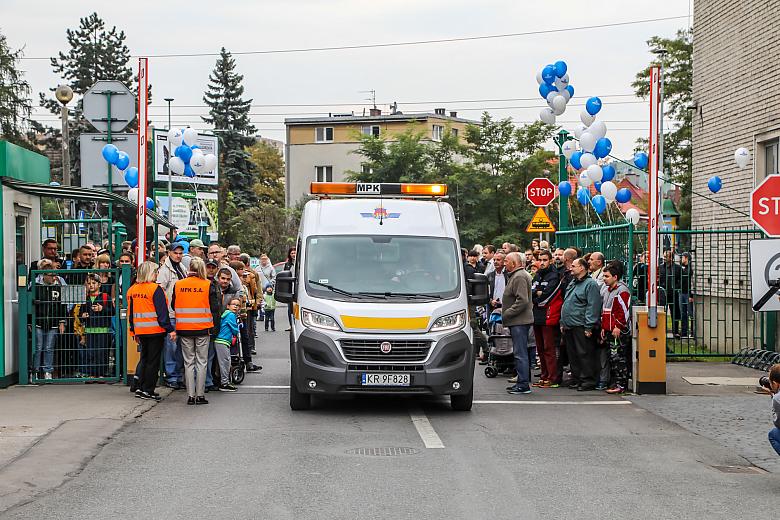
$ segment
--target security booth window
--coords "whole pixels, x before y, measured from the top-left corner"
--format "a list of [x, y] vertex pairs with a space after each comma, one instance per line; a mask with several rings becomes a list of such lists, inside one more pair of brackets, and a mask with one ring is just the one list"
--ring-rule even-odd
[[460, 294], [462, 269], [455, 241], [447, 238], [396, 236], [357, 236], [314, 236], [308, 238], [305, 251], [305, 275], [306, 291], [310, 295], [327, 299], [346, 301], [358, 299], [372, 300], [407, 301], [411, 299], [426, 301], [455, 298]]

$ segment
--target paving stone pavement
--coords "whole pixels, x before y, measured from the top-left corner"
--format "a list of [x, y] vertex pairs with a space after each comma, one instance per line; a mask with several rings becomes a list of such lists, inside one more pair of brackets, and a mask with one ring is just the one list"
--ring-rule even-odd
[[760, 468], [773, 473], [780, 473], [780, 458], [769, 445], [767, 434], [772, 426], [771, 397], [767, 395], [751, 394], [742, 395], [696, 396], [626, 396], [635, 404], [692, 432], [715, 441], [725, 447], [733, 449], [741, 456]]

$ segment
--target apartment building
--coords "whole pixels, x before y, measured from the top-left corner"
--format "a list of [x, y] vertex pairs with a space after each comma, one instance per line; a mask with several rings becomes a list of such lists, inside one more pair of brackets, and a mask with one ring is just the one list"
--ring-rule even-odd
[[361, 171], [364, 158], [355, 152], [359, 147], [360, 135], [368, 134], [391, 140], [408, 129], [410, 124], [416, 124], [425, 135], [424, 140], [433, 141], [440, 140], [448, 126], [462, 140], [467, 125], [480, 123], [458, 117], [456, 112], [447, 112], [442, 108], [438, 108], [432, 113], [417, 113], [411, 114], [393, 113], [383, 115], [380, 109], [372, 109], [368, 116], [343, 115], [335, 114], [328, 117], [292, 118], [285, 119], [286, 135], [286, 205], [292, 206], [309, 192], [309, 186], [312, 181], [327, 182], [344, 181], [349, 171]]

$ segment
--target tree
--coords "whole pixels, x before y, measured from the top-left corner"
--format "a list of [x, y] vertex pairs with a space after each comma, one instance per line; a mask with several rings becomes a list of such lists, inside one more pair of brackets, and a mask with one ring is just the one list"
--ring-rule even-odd
[[[692, 56], [693, 44], [690, 32], [686, 30], [679, 30], [675, 38], [652, 37], [647, 43], [651, 50], [662, 52], [658, 61], [664, 68], [664, 100], [665, 116], [677, 122], [678, 126], [664, 130], [664, 162], [663, 171], [676, 183], [682, 186], [680, 228], [690, 228], [692, 174], [692, 111], [688, 108], [692, 103], [692, 79], [693, 63]], [[637, 74], [632, 86], [638, 96], [645, 98], [649, 96], [649, 66]], [[640, 140], [639, 144], [644, 144], [647, 140]]]
[[32, 148], [25, 136], [26, 125], [25, 120], [31, 115], [32, 103], [30, 96], [31, 91], [29, 83], [24, 79], [24, 74], [18, 67], [18, 63], [22, 56], [22, 49], [13, 51], [9, 46], [5, 35], [0, 33], [0, 137], [10, 142]]
[[284, 182], [285, 174], [283, 157], [276, 148], [262, 141], [258, 141], [247, 149], [250, 155], [251, 159], [257, 170], [257, 177], [253, 189], [261, 202], [274, 204], [278, 206], [284, 206], [285, 198]]
[[360, 144], [357, 150], [351, 152], [365, 157], [364, 168], [361, 172], [346, 172], [349, 179], [365, 182], [420, 182], [430, 165], [429, 144], [422, 141], [425, 132], [415, 124], [410, 124], [406, 130], [391, 140], [387, 140], [381, 137], [361, 134], [358, 138]]

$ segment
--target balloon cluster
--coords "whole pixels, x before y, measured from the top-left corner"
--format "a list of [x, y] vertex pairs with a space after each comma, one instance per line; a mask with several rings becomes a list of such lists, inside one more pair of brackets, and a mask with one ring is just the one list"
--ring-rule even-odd
[[565, 112], [567, 104], [574, 94], [574, 88], [570, 84], [567, 65], [564, 61], [559, 60], [552, 64], [548, 64], [537, 74], [536, 78], [539, 85], [539, 93], [546, 101], [549, 106], [541, 110], [540, 115], [540, 119], [546, 124], [551, 125], [555, 124], [556, 116], [560, 116]]
[[[128, 199], [134, 203], [138, 203], [138, 190], [139, 172], [137, 167], [129, 167], [130, 159], [127, 153], [120, 151], [114, 144], [106, 144], [102, 149], [102, 157], [110, 164], [116, 166], [119, 170], [124, 172], [124, 179], [129, 188], [128, 193]], [[154, 201], [147, 197], [146, 202], [147, 208], [151, 210], [154, 209]]]
[[198, 135], [196, 130], [192, 128], [181, 129], [173, 129], [169, 130], [167, 137], [170, 148], [173, 152], [173, 156], [169, 160], [169, 169], [172, 174], [180, 175], [184, 175], [191, 178], [213, 171], [217, 165], [217, 157], [213, 154], [204, 154], [197, 143], [198, 141]]

